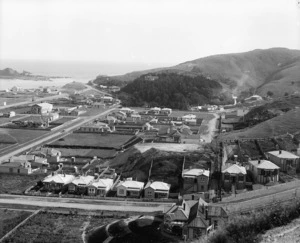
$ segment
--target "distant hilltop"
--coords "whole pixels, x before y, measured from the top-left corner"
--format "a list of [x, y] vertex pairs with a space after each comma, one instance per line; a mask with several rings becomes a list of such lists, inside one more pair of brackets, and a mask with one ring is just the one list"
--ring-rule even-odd
[[51, 78], [68, 78], [66, 77], [50, 76], [34, 75], [30, 72], [26, 71], [21, 72], [21, 73], [11, 68], [6, 68], [2, 70], [0, 70], [0, 79], [20, 79], [27, 80], [46, 81], [51, 81]]
[[257, 49], [252, 51], [239, 53], [214, 55], [189, 61], [170, 67], [169, 67], [133, 72], [122, 75], [106, 77], [100, 76], [93, 80], [94, 84], [107, 83], [109, 82], [115, 85], [119, 82], [121, 87], [139, 78], [144, 75], [149, 74], [154, 75], [160, 73], [174, 73], [193, 77], [200, 76], [216, 81], [222, 85], [223, 91], [239, 97], [243, 96], [245, 98], [251, 95], [256, 94], [262, 96], [273, 95], [274, 97], [278, 96], [282, 96], [296, 92], [300, 92], [300, 50], [293, 50], [285, 48], [271, 48], [269, 49]]

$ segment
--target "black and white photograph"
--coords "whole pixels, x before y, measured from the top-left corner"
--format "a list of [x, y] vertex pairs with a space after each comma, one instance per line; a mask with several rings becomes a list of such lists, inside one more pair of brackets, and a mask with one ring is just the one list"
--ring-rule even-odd
[[0, 0], [0, 243], [293, 243], [300, 242], [300, 0]]

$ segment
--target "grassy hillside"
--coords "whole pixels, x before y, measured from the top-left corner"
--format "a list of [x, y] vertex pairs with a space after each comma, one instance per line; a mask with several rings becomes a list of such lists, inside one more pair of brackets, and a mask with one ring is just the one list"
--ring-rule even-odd
[[270, 119], [252, 127], [244, 129], [231, 132], [220, 136], [219, 139], [228, 139], [251, 138], [258, 138], [278, 136], [287, 133], [294, 134], [300, 130], [300, 107], [295, 109], [287, 112], [274, 118]]
[[175, 66], [171, 67], [134, 72], [109, 78], [120, 81], [130, 82], [143, 75], [150, 73], [171, 72], [195, 77], [201, 75], [220, 82], [225, 90], [236, 95], [244, 94], [245, 97], [254, 92], [261, 95], [266, 95], [268, 91], [272, 92], [274, 96], [279, 95], [290, 94], [296, 91], [300, 91], [300, 50], [291, 50], [284, 48], [273, 48], [264, 50], [259, 49], [243, 53], [216, 55], [198, 59], [179, 64]]

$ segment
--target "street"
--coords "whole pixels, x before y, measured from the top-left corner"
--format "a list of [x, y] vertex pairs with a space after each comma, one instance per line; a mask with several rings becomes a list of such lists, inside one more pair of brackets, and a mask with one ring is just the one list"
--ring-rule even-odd
[[90, 210], [105, 210], [110, 211], [143, 212], [155, 212], [159, 211], [164, 212], [165, 208], [169, 208], [173, 203], [155, 202], [148, 202], [130, 201], [124, 200], [120, 201], [108, 200], [81, 199], [71, 198], [44, 197], [29, 196], [15, 195], [4, 194], [0, 194], [0, 204], [2, 205], [6, 204], [23, 205], [27, 205], [39, 207], [54, 207], [79, 209]]

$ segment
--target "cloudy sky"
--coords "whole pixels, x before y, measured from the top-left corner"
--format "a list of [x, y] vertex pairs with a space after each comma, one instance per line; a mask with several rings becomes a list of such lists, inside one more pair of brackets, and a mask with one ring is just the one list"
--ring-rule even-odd
[[87, 61], [162, 63], [174, 64], [201, 57], [215, 54], [247, 51], [260, 48], [281, 47], [300, 49], [300, 9], [297, 5], [297, 0], [121, 0], [0, 0], [0, 59], [60, 60]]

